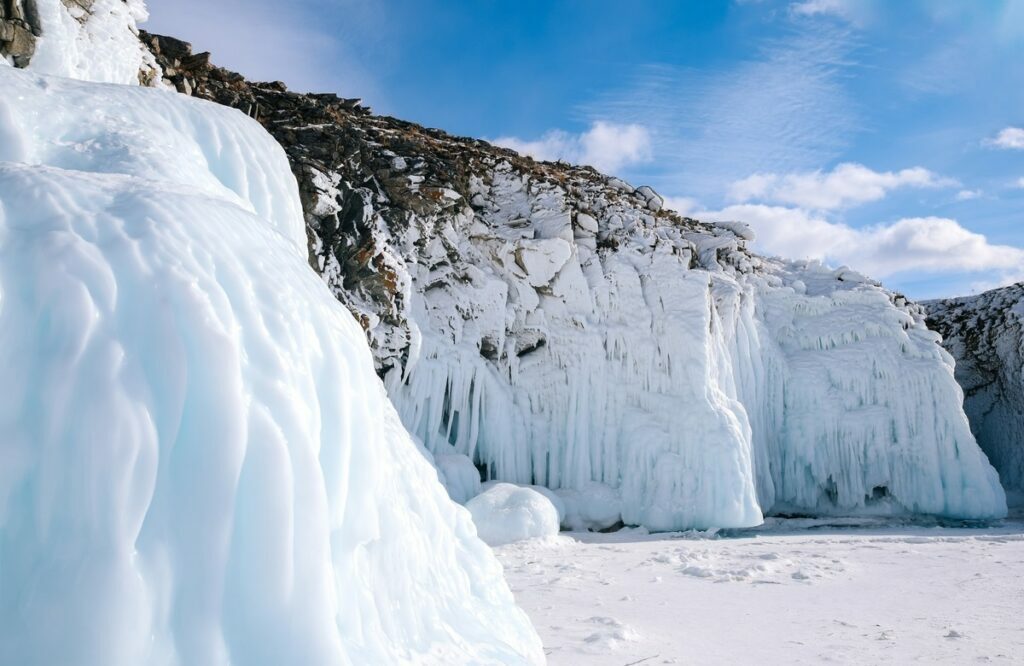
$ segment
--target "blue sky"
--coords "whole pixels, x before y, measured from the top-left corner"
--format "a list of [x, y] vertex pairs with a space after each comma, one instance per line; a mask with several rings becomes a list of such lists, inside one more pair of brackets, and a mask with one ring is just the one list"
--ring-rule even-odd
[[735, 0], [679, 2], [534, 1], [294, 0], [286, 5], [268, 0], [150, 0], [150, 30], [172, 34], [214, 53], [214, 60], [254, 78], [283, 79], [291, 88], [333, 92], [365, 99], [375, 110], [464, 135], [488, 138], [544, 158], [590, 163], [636, 184], [651, 184], [680, 211], [704, 218], [742, 219], [754, 225], [762, 252], [851, 265], [916, 298], [966, 294], [1024, 277], [1024, 2], [1009, 0]]

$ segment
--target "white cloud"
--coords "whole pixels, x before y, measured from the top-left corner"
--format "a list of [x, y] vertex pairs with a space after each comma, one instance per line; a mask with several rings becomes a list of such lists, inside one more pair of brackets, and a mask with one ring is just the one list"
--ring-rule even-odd
[[871, 0], [800, 0], [790, 4], [788, 9], [791, 16], [798, 18], [803, 17], [831, 17], [841, 19], [861, 28], [871, 18]]
[[832, 210], [883, 199], [889, 191], [902, 187], [935, 188], [955, 185], [956, 181], [940, 177], [923, 167], [915, 167], [893, 172], [878, 172], [857, 163], [845, 163], [837, 166], [830, 172], [816, 171], [781, 175], [773, 173], [758, 173], [733, 183], [729, 191], [730, 198], [735, 201], [746, 202], [757, 200], [796, 205], [800, 207], [818, 210]]
[[983, 192], [979, 189], [975, 190], [971, 190], [963, 189], [958, 192], [955, 197], [957, 201], [964, 201], [976, 199], [982, 196]]
[[601, 171], [614, 172], [625, 166], [649, 161], [652, 157], [650, 134], [645, 127], [635, 124], [621, 125], [598, 120], [592, 124], [589, 130], [580, 134], [573, 134], [560, 130], [550, 130], [537, 140], [524, 140], [514, 137], [501, 137], [491, 140], [494, 144], [511, 149], [539, 160], [553, 161], [557, 160], [593, 166]]
[[1014, 127], [1006, 127], [999, 132], [995, 138], [986, 140], [986, 144], [997, 148], [1006, 149], [1024, 150], [1024, 128]]
[[797, 16], [808, 16], [831, 15], [838, 16], [842, 18], [849, 18], [851, 11], [851, 6], [849, 2], [845, 0], [804, 0], [792, 3], [789, 8], [791, 13]]
[[818, 259], [833, 265], [845, 264], [881, 280], [898, 273], [913, 271], [935, 273], [998, 271], [1019, 271], [1024, 262], [1024, 248], [990, 244], [985, 236], [966, 229], [953, 219], [934, 217], [904, 218], [890, 224], [881, 224], [864, 228], [854, 228], [842, 223], [829, 221], [822, 216], [802, 209], [758, 204], [739, 204], [717, 211], [697, 211], [694, 216], [706, 220], [738, 220], [748, 222], [757, 234], [756, 247], [766, 253], [791, 258]]
[[1014, 182], [1013, 186], [1020, 189], [1024, 189], [1024, 177], [1020, 177], [1015, 181]]

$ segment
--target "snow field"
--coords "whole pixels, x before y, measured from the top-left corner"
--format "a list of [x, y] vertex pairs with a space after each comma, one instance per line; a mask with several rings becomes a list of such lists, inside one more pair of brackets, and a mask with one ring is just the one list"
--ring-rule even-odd
[[982, 528], [940, 527], [886, 520], [801, 521], [772, 519], [764, 527], [748, 530], [647, 535], [643, 529], [608, 534], [572, 533], [552, 539], [521, 542], [496, 549], [512, 589], [542, 635], [549, 664], [714, 664], [1018, 663], [1024, 648], [1024, 536], [1024, 523], [1017, 519]]

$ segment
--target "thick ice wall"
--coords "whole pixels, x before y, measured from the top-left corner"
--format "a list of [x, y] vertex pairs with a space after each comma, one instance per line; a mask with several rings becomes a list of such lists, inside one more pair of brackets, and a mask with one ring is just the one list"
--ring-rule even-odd
[[[837, 273], [817, 266], [789, 264], [780, 271], [789, 287], [760, 289], [759, 305], [766, 330], [766, 374], [762, 382], [766, 396], [782, 392], [777, 425], [766, 440], [775, 511], [810, 513], [920, 513], [959, 517], [991, 518], [1005, 515], [1005, 497], [992, 467], [975, 442], [961, 407], [962, 396], [953, 378], [951, 365], [937, 343], [938, 337], [924, 327], [920, 317], [895, 306], [886, 292], [872, 284], [853, 284], [835, 279]], [[762, 408], [748, 397], [750, 410]]]
[[0, 68], [0, 382], [0, 632], [0, 662], [97, 664], [182, 663], [514, 663], [543, 661], [538, 638], [503, 582], [500, 567], [477, 537], [466, 512], [449, 501], [434, 472], [402, 427], [374, 373], [363, 333], [307, 265], [297, 188], [279, 146], [241, 113], [158, 91], [83, 83]]
[[[488, 229], [475, 229], [473, 239], [458, 250], [478, 268], [468, 280], [450, 280], [413, 297], [424, 341], [405, 378], [395, 373], [389, 383], [391, 394], [409, 427], [435, 448], [448, 441], [505, 480], [579, 489], [596, 480], [621, 488], [624, 520], [659, 529], [719, 525], [752, 525], [760, 522], [752, 468], [750, 427], [731, 380], [731, 363], [713, 303], [709, 272], [689, 270], [677, 254], [689, 251], [689, 243], [678, 238], [652, 254], [644, 244], [618, 254], [599, 255], [589, 244], [574, 242], [571, 218], [555, 195], [532, 202], [515, 177], [497, 176], [488, 195], [496, 199]], [[538, 220], [536, 234], [509, 240], [506, 218], [526, 209]], [[482, 339], [488, 339], [501, 371], [480, 354]], [[448, 340], [436, 331], [451, 331]]]

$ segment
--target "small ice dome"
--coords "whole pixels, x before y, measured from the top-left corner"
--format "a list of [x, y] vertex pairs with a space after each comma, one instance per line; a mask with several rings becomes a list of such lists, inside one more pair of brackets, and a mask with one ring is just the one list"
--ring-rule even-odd
[[466, 503], [466, 507], [471, 512], [479, 537], [490, 546], [497, 546], [533, 538], [558, 535], [559, 529], [559, 514], [551, 500], [543, 494], [533, 489], [506, 483], [497, 483]]

